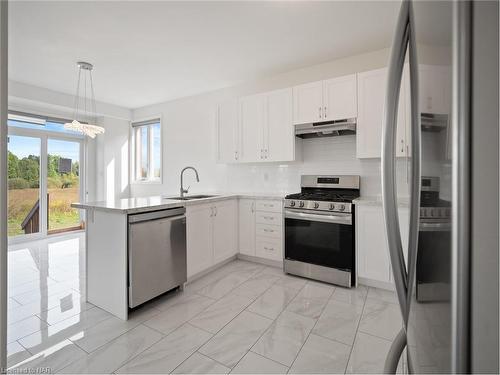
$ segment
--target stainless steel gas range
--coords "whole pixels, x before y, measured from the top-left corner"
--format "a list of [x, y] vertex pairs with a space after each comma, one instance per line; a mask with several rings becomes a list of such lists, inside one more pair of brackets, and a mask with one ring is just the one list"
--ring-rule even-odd
[[285, 211], [285, 237], [284, 272], [348, 287], [355, 285], [356, 276], [355, 263], [355, 245], [354, 208], [352, 201], [359, 196], [360, 176], [344, 175], [340, 176], [324, 175], [302, 175], [301, 180], [301, 193], [286, 195], [284, 204]]

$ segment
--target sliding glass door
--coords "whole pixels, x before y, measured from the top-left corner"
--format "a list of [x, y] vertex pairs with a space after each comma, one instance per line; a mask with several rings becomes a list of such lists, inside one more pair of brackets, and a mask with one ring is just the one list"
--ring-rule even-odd
[[83, 201], [83, 171], [84, 139], [80, 134], [66, 131], [61, 124], [49, 123], [40, 124], [23, 121], [9, 120], [8, 165], [8, 234], [11, 241], [25, 240], [47, 235], [82, 229], [85, 225], [78, 209], [71, 208], [71, 203]]
[[71, 208], [71, 203], [80, 201], [81, 192], [80, 189], [80, 142], [49, 138], [47, 141], [47, 195], [48, 217], [48, 225], [47, 229], [49, 234], [57, 233], [74, 230], [82, 228], [82, 223], [78, 209]]
[[41, 139], [36, 137], [18, 136], [9, 136], [8, 143], [8, 236], [13, 237], [25, 234], [27, 235], [41, 232], [41, 215], [40, 172], [41, 150]]

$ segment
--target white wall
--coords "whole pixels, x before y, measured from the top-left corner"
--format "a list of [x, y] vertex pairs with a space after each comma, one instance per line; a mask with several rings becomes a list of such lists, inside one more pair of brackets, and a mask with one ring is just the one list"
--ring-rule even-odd
[[[271, 163], [259, 164], [216, 165], [215, 118], [215, 107], [218, 102], [231, 98], [276, 89], [288, 87], [299, 84], [382, 67], [386, 65], [389, 50], [382, 50], [309, 67], [245, 84], [196, 96], [140, 108], [133, 111], [133, 118], [140, 119], [161, 115], [163, 131], [163, 183], [154, 185], [131, 184], [131, 196], [144, 196], [162, 194], [177, 194], [179, 187], [179, 172], [184, 166], [191, 165], [197, 168], [200, 174], [200, 181], [198, 185], [191, 176], [186, 178], [186, 185], [191, 184], [191, 192], [216, 191], [294, 192], [300, 188], [300, 175], [309, 173], [340, 174], [357, 174], [361, 175], [362, 195], [380, 195], [380, 159], [360, 160], [355, 157], [355, 136], [348, 136], [309, 140], [303, 140], [303, 158], [301, 162], [282, 164]], [[398, 183], [401, 195], [406, 195], [406, 178], [405, 163], [401, 160], [398, 164]]]

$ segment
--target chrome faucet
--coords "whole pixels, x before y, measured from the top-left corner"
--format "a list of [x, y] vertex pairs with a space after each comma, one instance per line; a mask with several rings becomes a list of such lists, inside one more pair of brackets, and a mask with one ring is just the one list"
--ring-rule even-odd
[[183, 173], [188, 169], [192, 169], [195, 173], [197, 182], [199, 182], [199, 178], [197, 170], [194, 167], [188, 166], [183, 169], [182, 170], [180, 174], [180, 198], [183, 198], [185, 193], [188, 193], [189, 187], [186, 189], [183, 188]]

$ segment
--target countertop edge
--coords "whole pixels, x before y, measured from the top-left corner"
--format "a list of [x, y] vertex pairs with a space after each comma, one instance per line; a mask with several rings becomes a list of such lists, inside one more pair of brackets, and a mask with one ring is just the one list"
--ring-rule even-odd
[[[285, 196], [258, 193], [224, 193], [213, 197], [196, 199], [187, 201], [182, 200], [168, 199], [168, 197], [158, 196], [148, 197], [144, 197], [144, 199], [156, 199], [163, 200], [166, 201], [158, 204], [147, 205], [140, 207], [135, 207], [127, 208], [104, 206], [105, 201], [99, 202], [79, 203], [81, 202], [73, 203], [72, 202], [71, 207], [79, 209], [92, 210], [107, 212], [127, 214], [131, 214], [143, 212], [155, 211], [172, 208], [185, 207], [232, 199], [246, 198], [251, 199], [279, 200], [283, 200]], [[125, 201], [128, 198], [124, 198]]]

